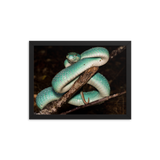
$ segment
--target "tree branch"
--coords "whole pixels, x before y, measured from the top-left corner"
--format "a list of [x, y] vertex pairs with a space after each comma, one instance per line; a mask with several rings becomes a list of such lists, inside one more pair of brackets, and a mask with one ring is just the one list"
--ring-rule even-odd
[[62, 113], [61, 114], [61, 115], [65, 115], [74, 111], [84, 108], [94, 105], [101, 103], [110, 99], [113, 98], [120, 96], [126, 93], [126, 91], [119, 93], [109, 96], [103, 98], [93, 102], [89, 103], [85, 105], [79, 106], [77, 107]]
[[112, 51], [110, 55], [110, 59], [114, 58], [114, 57], [123, 52], [126, 48], [126, 46], [121, 46], [119, 47], [115, 50]]
[[73, 85], [69, 91], [65, 94], [58, 100], [57, 105], [58, 108], [62, 106], [64, 104], [70, 99], [72, 99], [70, 98], [74, 96], [72, 95], [76, 95], [74, 94], [78, 92], [76, 91], [80, 91], [78, 90], [82, 88], [81, 87], [85, 85], [96, 72], [98, 71], [99, 67], [92, 67], [90, 68], [83, 73], [79, 78]]
[[37, 114], [37, 115], [48, 114], [46, 115], [51, 114], [57, 112], [57, 109], [61, 107], [61, 106], [69, 101], [69, 99], [70, 99], [78, 92], [76, 91], [80, 91], [78, 90], [82, 88], [81, 87], [85, 85], [96, 72], [98, 71], [99, 67], [92, 67], [90, 68], [83, 73], [73, 85], [68, 92], [63, 95], [53, 106], [46, 108], [45, 108], [38, 113]]

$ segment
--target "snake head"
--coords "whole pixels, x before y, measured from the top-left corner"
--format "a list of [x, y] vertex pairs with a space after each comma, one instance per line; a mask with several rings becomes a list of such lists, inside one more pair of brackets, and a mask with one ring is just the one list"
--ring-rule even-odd
[[81, 59], [81, 55], [76, 53], [77, 52], [71, 52], [69, 53], [68, 54], [66, 57], [67, 59], [70, 63], [75, 63]]

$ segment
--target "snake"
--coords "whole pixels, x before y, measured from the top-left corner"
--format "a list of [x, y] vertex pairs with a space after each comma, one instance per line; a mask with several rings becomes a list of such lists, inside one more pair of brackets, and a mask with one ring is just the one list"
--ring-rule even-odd
[[[87, 50], [80, 54], [79, 54], [75, 52], [69, 52], [64, 63], [65, 68], [55, 75], [51, 82], [51, 87], [46, 88], [39, 92], [36, 98], [36, 103], [39, 108], [42, 109], [49, 103], [56, 100], [60, 99], [73, 85], [75, 82], [83, 72], [92, 67], [96, 66], [98, 67], [103, 65], [107, 63], [109, 59], [109, 52], [106, 48], [102, 47], [94, 47]], [[85, 99], [89, 99], [89, 102], [92, 102], [98, 100], [102, 98], [110, 95], [110, 86], [108, 81], [102, 74], [98, 73], [96, 73], [87, 83], [95, 88], [95, 90], [86, 92], [83, 92], [84, 96]], [[75, 95], [67, 102], [70, 104], [75, 106], [79, 106], [84, 105], [82, 98], [80, 93], [79, 93]]]

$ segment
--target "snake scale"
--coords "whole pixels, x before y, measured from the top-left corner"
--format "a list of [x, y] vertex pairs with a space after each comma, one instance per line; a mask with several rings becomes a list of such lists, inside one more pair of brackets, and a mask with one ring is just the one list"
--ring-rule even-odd
[[[53, 87], [49, 87], [44, 89], [39, 93], [38, 94], [36, 98], [36, 103], [39, 108], [42, 109], [50, 102], [57, 100], [65, 93], [70, 89], [81, 73], [82, 73], [86, 70], [94, 66], [101, 66], [105, 64], [106, 64], [109, 59], [109, 53], [107, 49], [102, 47], [95, 47], [88, 50], [84, 51], [81, 55], [75, 52], [71, 52], [65, 57], [67, 58], [64, 62], [64, 64], [66, 68], [62, 70], [53, 78], [51, 83]], [[96, 88], [96, 90], [82, 93], [84, 94], [84, 98], [87, 99], [89, 98], [90, 102], [97, 100], [110, 95], [110, 88], [109, 84], [107, 80], [102, 74], [98, 73], [97, 73], [88, 81], [88, 85], [89, 84]], [[71, 98], [68, 102], [69, 104], [77, 106], [84, 105], [84, 103], [82, 99], [80, 94], [76, 94], [75, 96]]]

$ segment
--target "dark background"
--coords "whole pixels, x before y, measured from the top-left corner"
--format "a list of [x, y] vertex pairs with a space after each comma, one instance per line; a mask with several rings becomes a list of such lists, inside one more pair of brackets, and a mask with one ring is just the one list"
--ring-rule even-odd
[[[70, 52], [76, 52], [80, 54], [86, 50], [91, 48], [94, 46], [35, 46], [34, 49], [34, 96], [35, 96], [42, 90], [47, 87], [51, 86], [51, 82], [53, 77], [64, 68], [64, 60], [66, 59], [66, 55]], [[117, 93], [122, 92], [126, 90], [126, 51], [123, 51], [123, 52], [112, 59], [109, 60], [104, 66], [100, 66], [100, 67], [98, 72], [105, 76], [109, 82], [110, 84], [111, 91], [110, 95]], [[71, 114], [126, 114], [126, 95], [124, 95], [111, 99], [100, 105], [92, 106], [70, 113]], [[63, 105], [58, 111], [58, 114], [62, 112], [66, 111], [75, 107], [75, 106], [67, 104]], [[114, 50], [118, 48], [120, 46], [96, 46], [99, 47], [105, 47], [109, 52], [110, 53]], [[91, 86], [87, 84], [82, 88], [83, 91], [87, 91], [94, 90], [94, 87]], [[34, 103], [34, 112], [39, 112], [39, 108], [37, 107], [35, 101]], [[52, 105], [52, 102], [49, 104], [48, 105]]]

